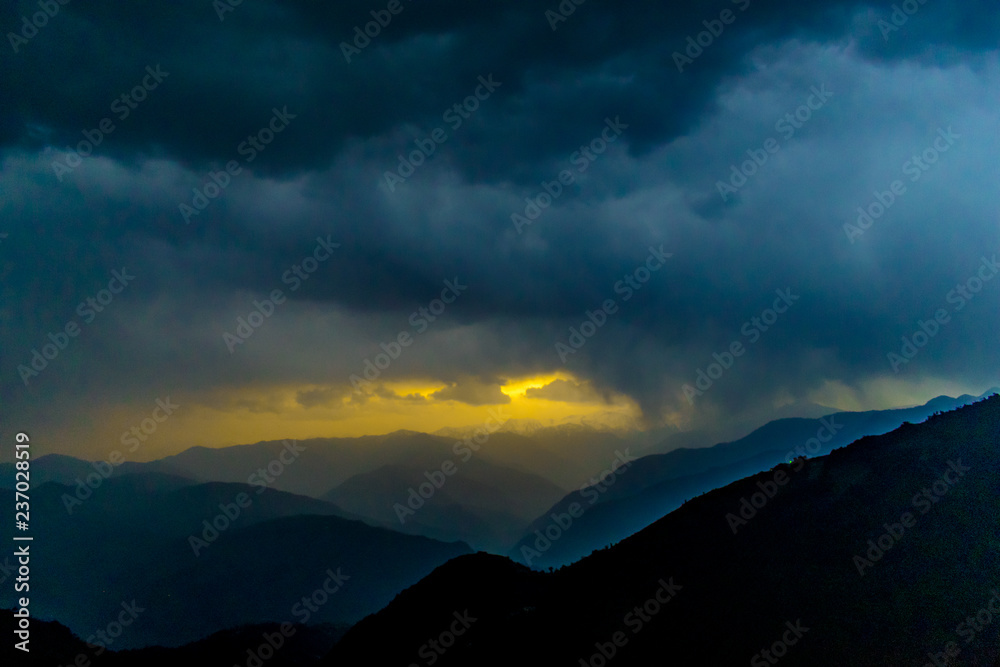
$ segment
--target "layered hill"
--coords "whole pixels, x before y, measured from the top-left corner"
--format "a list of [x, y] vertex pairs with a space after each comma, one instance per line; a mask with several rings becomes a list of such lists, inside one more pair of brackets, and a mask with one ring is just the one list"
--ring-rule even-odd
[[540, 477], [472, 458], [465, 462], [445, 456], [425, 461], [425, 465], [390, 465], [352, 477], [322, 497], [352, 513], [380, 525], [409, 534], [419, 534], [447, 541], [464, 541], [476, 548], [502, 553], [513, 544], [535, 516], [563, 496], [563, 489]]
[[[327, 624], [307, 625], [296, 623], [243, 626], [217, 632], [201, 640], [177, 648], [152, 647], [119, 651], [97, 644], [89, 644], [58, 622], [33, 619], [30, 628], [29, 652], [17, 650], [11, 642], [5, 642], [0, 651], [7, 664], [23, 667], [52, 667], [56, 665], [96, 665], [102, 667], [174, 667], [179, 664], [247, 665], [265, 661], [269, 667], [300, 667], [317, 663], [342, 636], [345, 628]], [[11, 610], [0, 610], [0, 624], [6, 636], [13, 636], [16, 620]]]
[[[51, 482], [32, 491], [32, 553], [31, 610], [38, 618], [58, 620], [84, 639], [116, 619], [125, 607], [143, 609], [115, 643], [114, 649], [153, 645], [178, 646], [227, 628], [254, 623], [295, 622], [350, 624], [387, 604], [398, 593], [449, 559], [472, 551], [463, 543], [446, 543], [374, 527], [338, 516], [342, 510], [321, 500], [243, 484], [194, 484], [189, 480], [153, 473], [111, 477], [88, 498], [74, 504], [75, 488]], [[16, 595], [12, 586], [0, 587], [0, 608], [14, 608]]]
[[355, 625], [324, 661], [328, 665], [423, 664], [433, 655], [436, 665], [532, 665], [657, 664], [723, 665], [735, 664], [830, 665], [945, 664], [950, 652], [963, 664], [993, 665], [1000, 654], [1000, 617], [988, 610], [1000, 602], [1000, 395], [914, 424], [905, 424], [885, 435], [866, 437], [826, 455], [795, 461], [702, 495], [620, 543], [553, 573], [536, 572], [502, 557], [479, 554], [451, 561], [399, 596], [387, 608]]
[[[936, 413], [972, 403], [996, 392], [991, 390], [981, 396], [938, 397], [923, 405], [905, 409], [836, 413], [817, 419], [781, 419], [770, 422], [738, 440], [703, 448], [680, 448], [667, 453], [640, 458], [615, 474], [595, 475], [591, 485], [570, 493], [536, 519], [509, 555], [523, 563], [540, 568], [569, 564], [598, 549], [623, 539], [643, 528], [691, 498], [798, 456], [820, 456], [865, 436], [884, 434], [906, 422], [919, 422]], [[558, 516], [565, 515], [575, 503], [579, 509], [572, 535], [556, 544], [536, 558], [530, 557], [530, 550], [539, 539], [537, 531], [544, 532]]]

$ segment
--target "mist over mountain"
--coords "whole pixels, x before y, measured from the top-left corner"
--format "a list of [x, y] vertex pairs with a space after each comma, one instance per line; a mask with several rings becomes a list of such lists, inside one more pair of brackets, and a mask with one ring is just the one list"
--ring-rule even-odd
[[[735, 441], [697, 449], [676, 449], [664, 454], [640, 458], [613, 474], [599, 475], [593, 484], [569, 494], [535, 520], [509, 554], [520, 562], [538, 568], [563, 565], [576, 561], [594, 551], [625, 538], [678, 507], [686, 500], [796, 457], [822, 455], [865, 436], [883, 434], [906, 422], [918, 422], [937, 412], [968, 404], [1000, 391], [992, 389], [980, 396], [938, 397], [921, 406], [895, 410], [832, 414], [816, 420], [778, 419]], [[574, 504], [580, 516], [573, 518], [574, 528], [568, 537], [540, 550], [537, 545], [546, 543], [541, 534], [555, 529], [553, 516], [565, 516]]]
[[746, 665], [1000, 667], [998, 388], [1000, 4], [981, 0], [724, 0], [710, 1], [174, 0], [108, 3], [61, 0], [0, 2], [0, 492], [0, 623], [7, 631], [0, 667], [188, 664], [226, 667]]
[[[569, 507], [573, 494], [548, 509], [549, 523], [511, 552], [515, 560], [471, 551], [463, 542], [441, 542], [344, 518], [357, 516], [392, 527], [390, 499], [425, 472], [418, 464], [438, 460], [444, 450], [433, 438], [408, 453], [411, 466], [388, 466], [348, 479], [329, 493], [354, 504], [350, 507], [249, 484], [205, 483], [156, 472], [114, 474], [84, 499], [81, 486], [48, 481], [35, 492], [37, 508], [52, 519], [38, 537], [44, 543], [77, 545], [69, 554], [41, 551], [32, 562], [57, 574], [33, 584], [38, 619], [57, 619], [87, 643], [115, 650], [103, 658], [110, 665], [211, 655], [251, 655], [268, 632], [255, 624], [304, 623], [292, 664], [404, 664], [433, 655], [443, 664], [503, 664], [519, 655], [504, 636], [548, 647], [531, 658], [538, 664], [569, 664], [612, 653], [620, 664], [645, 664], [661, 655], [682, 656], [693, 664], [729, 664], [777, 644], [789, 664], [876, 664], [920, 660], [919, 643], [931, 657], [960, 647], [986, 665], [1000, 656], [1000, 630], [974, 620], [977, 610], [990, 603], [990, 578], [1000, 581], [996, 460], [1000, 452], [1000, 397], [960, 396], [902, 410], [833, 414], [818, 420], [776, 420], [735, 442], [636, 459], [620, 458], [616, 483], [592, 494], [596, 502], [580, 517]], [[473, 458], [414, 513], [413, 533], [477, 533], [501, 545], [539, 502], [527, 489], [558, 495], [556, 485]], [[106, 644], [94, 633], [117, 608], [136, 615], [129, 632]], [[94, 465], [60, 456], [43, 473], [53, 477], [93, 473]], [[78, 641], [56, 626], [42, 626], [62, 651], [78, 651]], [[448, 651], [438, 655], [427, 640], [460, 629]], [[820, 451], [801, 438], [824, 426], [831, 430]], [[537, 570], [596, 550], [593, 554], [553, 573]], [[805, 442], [807, 449], [788, 462], [794, 441]], [[892, 431], [847, 442], [857, 432], [886, 430]], [[710, 637], [720, 626], [729, 640], [721, 646]], [[0, 608], [16, 605], [10, 594], [0, 592]], [[915, 578], [922, 582], [912, 590], [894, 584]], [[920, 608], [920, 623], [898, 610]], [[525, 545], [537, 551], [525, 568]], [[972, 624], [955, 613], [968, 606]], [[332, 635], [323, 623], [343, 628]], [[780, 644], [793, 631], [795, 644]]]
[[[473, 430], [454, 429], [460, 435], [444, 436], [404, 430], [377, 436], [272, 441], [218, 448], [194, 447], [177, 454], [147, 462], [124, 461], [96, 463], [117, 475], [144, 472], [158, 472], [201, 482], [215, 481], [247, 484], [320, 498], [352, 477], [373, 472], [382, 467], [394, 465], [436, 470], [447, 460], [470, 470], [473, 477], [482, 478], [489, 465], [521, 472], [525, 477], [541, 477], [564, 490], [578, 486], [615, 456], [615, 451], [639, 443], [649, 443], [660, 431], [612, 432], [578, 424], [541, 428], [527, 435], [499, 430], [477, 440]], [[95, 464], [64, 455], [47, 455], [35, 460], [34, 467], [39, 482], [55, 481], [70, 485], [95, 473]], [[4, 483], [13, 478], [13, 463], [0, 463]]]
[[[989, 608], [1000, 604], [1000, 467], [1000, 395], [913, 424], [905, 424], [885, 435], [866, 437], [828, 454], [783, 465], [702, 495], [618, 544], [553, 573], [535, 572], [502, 557], [479, 554], [450, 561], [378, 613], [355, 625], [324, 661], [327, 665], [402, 664], [432, 654], [439, 665], [503, 665], [519, 660], [548, 665], [602, 664], [647, 665], [669, 660], [699, 665], [772, 663], [807, 665], [945, 664], [952, 652], [964, 664], [995, 664], [1000, 656], [1000, 628]], [[467, 627], [449, 625], [455, 614], [476, 619]], [[427, 642], [452, 631], [448, 649]]]
[[[649, 437], [638, 433], [622, 435], [575, 424], [544, 429], [527, 436], [502, 431], [491, 433], [479, 443], [471, 435], [447, 437], [410, 431], [399, 431], [384, 435], [353, 438], [325, 438], [273, 441], [219, 448], [195, 447], [174, 455], [148, 462], [123, 461], [115, 470], [124, 473], [152, 471], [174, 475], [202, 482], [215, 481], [261, 485], [298, 494], [319, 498], [351, 477], [373, 471], [385, 465], [413, 465], [438, 468], [448, 458], [460, 465], [472, 458], [549, 479], [565, 489], [576, 486], [619, 449], [628, 445], [629, 439]], [[40, 480], [68, 483], [94, 472], [93, 466], [72, 457], [48, 455], [39, 460]], [[13, 471], [12, 463], [0, 463], [0, 471]]]
[[465, 462], [448, 456], [436, 458], [433, 449], [425, 459], [426, 465], [391, 465], [352, 477], [325, 494], [323, 498], [354, 514], [389, 528], [410, 534], [419, 534], [447, 541], [463, 541], [476, 548], [499, 553], [505, 551], [539, 513], [563, 496], [565, 490], [540, 477], [471, 458]]
[[[36, 528], [31, 561], [34, 571], [47, 574], [31, 580], [32, 612], [37, 618], [58, 620], [84, 639], [93, 640], [93, 633], [115, 619], [124, 607], [141, 609], [130, 628], [112, 643], [115, 649], [152, 645], [177, 646], [234, 626], [257, 623], [281, 622], [350, 624], [385, 605], [394, 595], [454, 556], [470, 552], [469, 546], [406, 535], [340, 517], [340, 508], [320, 500], [244, 484], [218, 483], [199, 484], [153, 472], [109, 478], [91, 496], [75, 504], [75, 487], [50, 482], [33, 491], [33, 511], [47, 519]], [[18, 597], [12, 586], [0, 587], [0, 608], [13, 608]], [[329, 600], [311, 609], [300, 601], [318, 591]]]

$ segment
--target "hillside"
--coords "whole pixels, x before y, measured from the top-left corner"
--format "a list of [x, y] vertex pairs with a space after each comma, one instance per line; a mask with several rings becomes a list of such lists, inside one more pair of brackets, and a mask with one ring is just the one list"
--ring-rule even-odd
[[[936, 412], [962, 406], [998, 392], [992, 389], [981, 396], [937, 397], [924, 405], [892, 410], [835, 413], [818, 419], [781, 419], [770, 422], [737, 440], [699, 449], [681, 448], [666, 453], [639, 458], [607, 482], [572, 492], [535, 519], [509, 555], [519, 561], [540, 568], [569, 564], [598, 549], [628, 537], [679, 506], [686, 500], [798, 456], [816, 456], [825, 454], [865, 436], [884, 434], [906, 422], [920, 422]], [[575, 521], [572, 536], [560, 541], [536, 558], [524, 558], [524, 547], [530, 548], [538, 538], [535, 530], [544, 530], [553, 522], [552, 515], [565, 514], [574, 502], [585, 511]]]
[[[888, 434], [865, 438], [825, 456], [784, 465], [701, 496], [624, 541], [554, 573], [533, 572], [498, 556], [474, 555], [447, 563], [384, 609], [353, 627], [323, 663], [329, 665], [398, 664], [416, 661], [422, 644], [448, 630], [452, 612], [477, 618], [435, 662], [439, 665], [558, 665], [600, 664], [599, 652], [614, 653], [614, 665], [650, 665], [670, 661], [693, 665], [766, 664], [762, 651], [781, 656], [782, 665], [855, 665], [922, 664], [950, 649], [958, 651], [962, 664], [994, 664], [1000, 652], [1000, 624], [993, 622], [973, 631], [965, 618], [988, 606], [1000, 579], [1000, 395], [915, 424], [906, 424]], [[742, 499], [760, 506], [739, 523]]]
[[[285, 621], [349, 624], [383, 607], [393, 596], [451, 558], [471, 552], [467, 545], [406, 535], [340, 517], [340, 509], [324, 501], [246, 485], [218, 483], [202, 484], [152, 473], [111, 478], [69, 514], [64, 501], [74, 488], [49, 482], [32, 492], [32, 512], [46, 519], [33, 524], [32, 571], [45, 574], [31, 580], [32, 613], [42, 619], [57, 620], [84, 638], [105, 625], [133, 601], [145, 610], [116, 642], [114, 648], [135, 648], [152, 645], [179, 646], [232, 626]], [[347, 575], [336, 594], [307, 614], [297, 602], [342, 575]], [[14, 608], [14, 588], [0, 586], [0, 608]]]

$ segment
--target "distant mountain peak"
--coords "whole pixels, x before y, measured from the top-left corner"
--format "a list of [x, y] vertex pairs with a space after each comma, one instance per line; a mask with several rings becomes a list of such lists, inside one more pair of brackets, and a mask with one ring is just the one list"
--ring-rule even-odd
[[[574, 415], [564, 418], [558, 423], [545, 424], [541, 420], [526, 418], [512, 418], [505, 421], [499, 432], [509, 433], [529, 437], [541, 432], [554, 433], [595, 432], [619, 434], [640, 432], [643, 430], [640, 425], [633, 417], [616, 412], [609, 411], [585, 416]], [[447, 427], [436, 430], [431, 434], [447, 437], [465, 438], [483, 426], [479, 425], [455, 427]]]
[[[524, 436], [529, 436], [547, 427], [540, 421], [535, 419], [528, 419], [510, 418], [505, 421], [498, 432], [512, 433]], [[432, 432], [432, 435], [436, 435], [445, 437], [464, 438], [475, 433], [476, 430], [484, 428], [482, 424], [457, 427], [445, 427]]]
[[399, 429], [386, 434], [386, 437], [399, 436], [401, 437], [406, 436], [423, 435], [427, 435], [426, 433], [409, 429]]

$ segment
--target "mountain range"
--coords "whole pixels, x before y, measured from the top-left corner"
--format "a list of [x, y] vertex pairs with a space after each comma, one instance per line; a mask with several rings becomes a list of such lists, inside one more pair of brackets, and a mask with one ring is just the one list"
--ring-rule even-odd
[[[918, 422], [935, 413], [966, 405], [1000, 391], [995, 387], [980, 396], [963, 395], [956, 398], [940, 396], [923, 405], [903, 409], [857, 412], [840, 412], [816, 419], [780, 419], [772, 421], [737, 440], [705, 448], [678, 448], [667, 453], [642, 457], [614, 476], [607, 476], [608, 484], [597, 483], [569, 494], [536, 519], [510, 552], [511, 557], [536, 568], [569, 564], [596, 550], [629, 536], [696, 496], [798, 456], [822, 455], [865, 436], [883, 434], [907, 422]], [[574, 502], [580, 509], [572, 533], [545, 551], [535, 548], [539, 535], [554, 523], [553, 516], [565, 516]]]
[[[984, 665], [998, 657], [1000, 625], [982, 624], [965, 646], [971, 625], [959, 629], [961, 608], [975, 615], [1000, 581], [1000, 481], [997, 471], [1000, 396], [938, 398], [915, 408], [776, 420], [728, 444], [635, 457], [620, 438], [588, 440], [590, 451], [619, 446], [590, 483], [560, 499], [564, 486], [478, 455], [456, 459], [454, 445], [435, 436], [405, 431], [367, 440], [392, 450], [396, 461], [345, 477], [316, 499], [257, 484], [195, 479], [156, 469], [167, 463], [125, 464], [104, 478], [102, 465], [51, 454], [33, 462], [32, 509], [47, 519], [37, 527], [31, 567], [47, 574], [32, 582], [33, 612], [45, 635], [71, 653], [81, 640], [92, 643], [122, 609], [136, 610], [136, 623], [106, 645], [106, 664], [150, 664], [184, 655], [228, 655], [285, 622], [303, 631], [282, 658], [292, 664], [427, 664], [498, 664], [545, 640], [530, 664], [596, 664], [613, 656], [617, 664], [646, 664], [672, 654], [694, 664], [769, 663], [757, 654], [794, 630], [804, 635], [784, 664], [894, 664], [932, 658], [952, 641]], [[174, 471], [200, 460], [214, 463], [200, 477], [265, 466], [281, 454], [275, 443], [260, 443], [215, 455], [197, 449], [169, 459]], [[401, 523], [395, 507], [422, 484], [429, 497]], [[525, 447], [531, 436], [497, 432], [485, 445], [509, 437]], [[12, 587], [1, 587], [0, 609], [16, 606]], [[814, 624], [821, 623], [828, 635], [811, 646]], [[430, 642], [436, 636], [454, 644], [439, 654]], [[101, 482], [87, 494], [86, 476]], [[507, 559], [500, 553], [522, 535]], [[471, 548], [461, 535], [479, 536]]]
[[387, 607], [352, 627], [320, 665], [416, 664], [455, 665], [641, 665], [664, 664], [711, 665], [899, 665], [1000, 664], [1000, 615], [995, 614], [1000, 596], [1000, 395], [913, 424], [905, 424], [887, 434], [867, 437], [815, 458], [801, 458], [701, 495], [614, 546], [551, 573], [534, 571], [501, 556], [478, 554], [454, 559], [402, 594]]
[[[178, 646], [234, 626], [272, 622], [322, 622], [347, 625], [384, 606], [397, 593], [449, 559], [472, 551], [460, 542], [447, 543], [375, 527], [339, 516], [339, 508], [320, 500], [248, 485], [216, 482], [201, 484], [182, 478], [151, 472], [108, 478], [95, 494], [78, 504], [66, 505], [75, 488], [52, 481], [32, 491], [32, 512], [45, 520], [33, 523], [31, 570], [45, 575], [31, 579], [32, 612], [40, 618], [58, 620], [86, 640], [115, 619], [124, 606], [143, 609], [136, 622], [112, 644], [115, 649], [153, 645]], [[13, 608], [17, 597], [12, 585], [0, 587], [0, 608]], [[300, 602], [325, 588], [323, 603], [312, 609]]]

